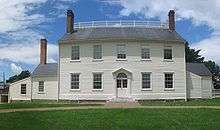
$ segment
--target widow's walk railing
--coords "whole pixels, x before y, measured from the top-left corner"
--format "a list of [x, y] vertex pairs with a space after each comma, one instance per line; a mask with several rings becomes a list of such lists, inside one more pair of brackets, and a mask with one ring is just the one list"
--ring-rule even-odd
[[99, 28], [116, 27], [135, 27], [152, 28], [157, 28], [166, 29], [168, 28], [168, 24], [164, 22], [158, 21], [129, 21], [121, 20], [119, 21], [99, 21], [83, 22], [79, 22], [74, 24], [74, 28], [76, 29], [89, 28]]

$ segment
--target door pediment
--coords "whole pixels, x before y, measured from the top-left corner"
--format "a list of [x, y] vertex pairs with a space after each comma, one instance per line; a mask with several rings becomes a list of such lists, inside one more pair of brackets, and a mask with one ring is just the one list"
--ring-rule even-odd
[[132, 77], [132, 72], [123, 68], [119, 68], [121, 69], [118, 69], [113, 72], [112, 73], [114, 78], [116, 79], [117, 75], [120, 73], [125, 73], [128, 77], [130, 80]]

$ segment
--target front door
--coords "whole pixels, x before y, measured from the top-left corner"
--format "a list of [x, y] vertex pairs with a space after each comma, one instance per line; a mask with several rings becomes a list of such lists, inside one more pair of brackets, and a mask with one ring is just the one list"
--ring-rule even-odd
[[122, 98], [128, 97], [128, 80], [127, 75], [123, 73], [119, 73], [117, 76], [116, 83], [117, 87], [116, 85], [117, 89], [117, 97]]

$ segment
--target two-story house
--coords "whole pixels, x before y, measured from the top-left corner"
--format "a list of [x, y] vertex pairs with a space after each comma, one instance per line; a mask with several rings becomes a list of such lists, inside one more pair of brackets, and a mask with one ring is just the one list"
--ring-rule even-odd
[[[178, 99], [199, 98], [211, 98], [212, 85], [211, 74], [203, 64], [186, 63], [185, 58], [185, 41], [175, 30], [175, 13], [172, 9], [168, 15], [168, 24], [155, 21], [102, 21], [90, 22], [74, 23], [74, 15], [72, 10], [67, 10], [67, 32], [59, 41], [59, 59], [58, 64], [54, 63], [46, 63], [47, 51], [47, 39], [41, 39], [41, 46], [40, 65], [34, 71], [31, 78], [26, 79], [22, 82], [11, 85], [10, 90], [14, 89], [14, 92], [10, 93], [10, 100], [19, 100], [19, 97], [29, 95], [27, 100], [36, 99], [67, 100], [108, 100], [112, 101], [123, 100], [129, 101], [140, 100], [167, 99]], [[24, 88], [24, 84], [29, 80], [30, 84], [25, 86], [30, 94], [20, 95], [19, 91], [22, 83]]]

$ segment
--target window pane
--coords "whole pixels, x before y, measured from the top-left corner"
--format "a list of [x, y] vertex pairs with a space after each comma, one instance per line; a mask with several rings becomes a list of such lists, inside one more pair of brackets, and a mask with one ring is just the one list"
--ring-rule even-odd
[[71, 60], [79, 60], [80, 54], [80, 52], [79, 48], [80, 50], [79, 46], [72, 46], [72, 49]]
[[71, 89], [79, 89], [79, 74], [71, 74]]
[[102, 74], [93, 74], [93, 88], [96, 89], [102, 89]]
[[124, 45], [117, 45], [117, 58], [120, 59], [126, 59], [126, 46]]
[[94, 51], [93, 58], [96, 59], [102, 59], [102, 46], [100, 45], [94, 45], [93, 48], [93, 53]]
[[44, 81], [39, 81], [39, 86], [38, 91], [40, 92], [44, 92]]
[[173, 88], [173, 74], [165, 74], [165, 88]]
[[142, 88], [150, 88], [151, 86], [151, 76], [150, 78], [151, 74], [149, 73], [142, 73]]
[[123, 80], [123, 88], [127, 88], [127, 79], [123, 79], [122, 82]]
[[21, 94], [26, 94], [26, 84], [21, 84]]
[[172, 59], [172, 49], [164, 49], [164, 59]]
[[150, 59], [150, 49], [146, 48], [142, 48], [141, 51], [141, 58], [144, 59]]
[[117, 88], [121, 88], [121, 79], [117, 79]]

